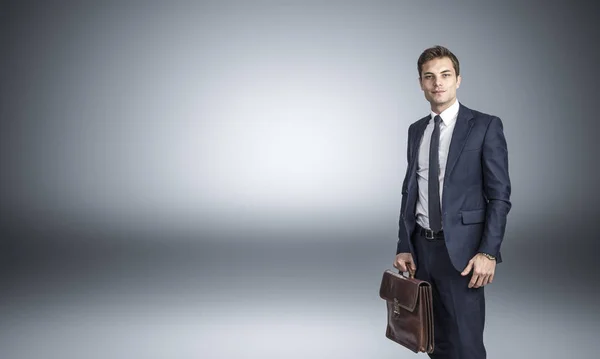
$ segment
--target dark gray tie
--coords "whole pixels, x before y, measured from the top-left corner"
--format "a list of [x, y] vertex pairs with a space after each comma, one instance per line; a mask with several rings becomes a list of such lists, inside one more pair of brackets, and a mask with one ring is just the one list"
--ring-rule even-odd
[[441, 210], [439, 192], [439, 150], [440, 128], [441, 117], [438, 115], [434, 117], [434, 128], [431, 139], [429, 157], [428, 191], [428, 204], [430, 229], [436, 232], [442, 230]]

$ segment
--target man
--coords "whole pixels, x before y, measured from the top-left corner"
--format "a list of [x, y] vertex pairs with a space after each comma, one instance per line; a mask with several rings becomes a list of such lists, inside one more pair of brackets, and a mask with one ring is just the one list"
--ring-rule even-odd
[[408, 132], [408, 165], [402, 188], [402, 200], [399, 224], [399, 236], [394, 266], [432, 284], [433, 298], [435, 348], [430, 357], [437, 359], [485, 359], [486, 355], [483, 339], [485, 316], [484, 286], [493, 282], [496, 264], [501, 262], [500, 246], [504, 235], [507, 215], [511, 207], [510, 198], [511, 187], [508, 170], [507, 146], [503, 132], [503, 125], [500, 118], [469, 109], [457, 101], [456, 92], [461, 82], [459, 62], [454, 54], [442, 46], [437, 46], [425, 50], [418, 59], [419, 83], [431, 108], [431, 113], [410, 126]]

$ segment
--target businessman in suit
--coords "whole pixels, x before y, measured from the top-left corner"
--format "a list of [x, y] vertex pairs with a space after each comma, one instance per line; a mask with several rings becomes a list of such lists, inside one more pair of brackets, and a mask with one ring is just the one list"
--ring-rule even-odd
[[459, 62], [454, 54], [440, 45], [425, 50], [417, 61], [420, 85], [431, 108], [431, 113], [410, 125], [408, 132], [408, 165], [403, 184], [397, 248], [394, 266], [403, 272], [409, 272], [419, 279], [432, 283], [434, 320], [434, 351], [429, 357], [437, 359], [486, 359], [486, 351], [483, 340], [485, 317], [484, 286], [493, 282], [496, 264], [502, 262], [500, 249], [511, 204], [510, 199], [511, 186], [509, 177], [507, 146], [501, 120], [497, 117], [470, 109], [458, 102], [456, 92], [461, 82]]

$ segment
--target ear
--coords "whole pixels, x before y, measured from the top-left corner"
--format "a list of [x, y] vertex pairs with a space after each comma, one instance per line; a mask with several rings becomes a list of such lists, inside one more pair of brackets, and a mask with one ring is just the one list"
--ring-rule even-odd
[[418, 80], [421, 90], [424, 91], [423, 85], [422, 82], [422, 78], [420, 77], [416, 80]]
[[459, 75], [457, 78], [457, 89], [459, 88], [461, 83], [462, 77]]

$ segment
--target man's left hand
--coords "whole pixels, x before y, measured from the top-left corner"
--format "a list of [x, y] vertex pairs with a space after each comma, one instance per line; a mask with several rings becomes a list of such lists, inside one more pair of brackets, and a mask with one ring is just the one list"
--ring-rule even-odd
[[477, 288], [482, 287], [490, 283], [492, 283], [495, 271], [496, 261], [488, 258], [482, 254], [478, 253], [469, 261], [467, 266], [461, 274], [463, 276], [468, 275], [473, 269], [473, 274], [468, 286], [470, 288]]

